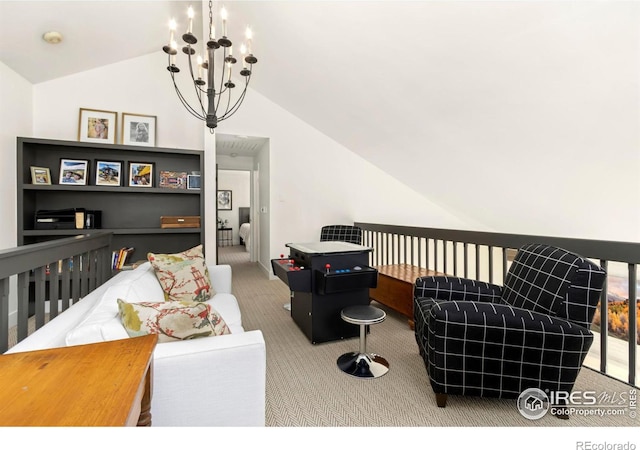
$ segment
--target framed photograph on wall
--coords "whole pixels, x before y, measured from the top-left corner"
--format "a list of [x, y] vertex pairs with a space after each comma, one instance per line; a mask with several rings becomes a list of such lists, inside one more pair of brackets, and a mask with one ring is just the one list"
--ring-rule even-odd
[[79, 117], [78, 136], [78, 140], [83, 142], [104, 143], [108, 143], [115, 144], [116, 140], [117, 124], [117, 112], [101, 110], [95, 110], [80, 108]]
[[116, 161], [96, 161], [95, 178], [95, 186], [121, 186], [122, 170], [122, 162]]
[[129, 166], [129, 187], [153, 187], [153, 163], [143, 163], [131, 162]]
[[126, 145], [149, 146], [155, 146], [156, 136], [156, 116], [143, 115], [123, 112], [122, 115], [122, 123], [121, 142]]
[[31, 174], [31, 178], [32, 184], [41, 185], [51, 185], [51, 180], [50, 169], [42, 167], [30, 166]]
[[61, 159], [59, 180], [59, 184], [64, 185], [87, 185], [88, 167], [88, 160]]
[[217, 210], [232, 210], [232, 190], [217, 190]]

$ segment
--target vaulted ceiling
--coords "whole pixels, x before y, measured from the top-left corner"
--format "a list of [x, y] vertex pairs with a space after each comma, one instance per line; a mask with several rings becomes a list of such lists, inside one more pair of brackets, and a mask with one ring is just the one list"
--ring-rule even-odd
[[[230, 36], [240, 35], [247, 24], [254, 30], [253, 52], [259, 59], [251, 87], [277, 104], [450, 211], [493, 229], [510, 229], [510, 222], [546, 220], [531, 212], [545, 205], [550, 197], [560, 195], [550, 175], [542, 173], [546, 161], [553, 160], [557, 170], [577, 162], [575, 157], [594, 136], [585, 134], [616, 108], [632, 106], [615, 83], [628, 84], [630, 73], [637, 73], [638, 55], [629, 61], [630, 50], [637, 49], [639, 7], [634, 2], [598, 1], [351, 1], [226, 1], [230, 16]], [[200, 2], [168, 1], [1, 1], [0, 6], [0, 60], [34, 83], [152, 52], [168, 39], [167, 19], [172, 16], [184, 24], [184, 12], [189, 3], [201, 12]], [[487, 204], [516, 204], [519, 198], [517, 182], [540, 183], [540, 196], [516, 208], [513, 219], [486, 214]], [[43, 43], [41, 34], [55, 28], [65, 35], [64, 45], [54, 46]], [[597, 179], [601, 167], [585, 166], [580, 178]], [[470, 202], [470, 191], [479, 197]]]

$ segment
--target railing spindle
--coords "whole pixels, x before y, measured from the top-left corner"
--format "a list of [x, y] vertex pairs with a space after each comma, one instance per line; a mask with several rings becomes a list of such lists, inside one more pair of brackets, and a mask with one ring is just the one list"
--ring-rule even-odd
[[628, 264], [628, 288], [629, 296], [628, 307], [629, 340], [628, 344], [629, 348], [629, 378], [628, 380], [630, 384], [635, 385], [636, 365], [637, 331], [637, 275], [636, 264]]
[[[606, 277], [604, 282], [602, 291], [600, 297], [600, 371], [607, 374], [607, 365], [608, 319], [608, 277]], [[600, 260], [601, 267], [606, 271], [608, 270], [608, 261], [604, 260]]]
[[465, 242], [464, 245], [464, 278], [468, 278], [468, 243]]
[[488, 249], [488, 255], [489, 275], [489, 283], [493, 283], [493, 272], [494, 268], [493, 259], [493, 246], [489, 246]]

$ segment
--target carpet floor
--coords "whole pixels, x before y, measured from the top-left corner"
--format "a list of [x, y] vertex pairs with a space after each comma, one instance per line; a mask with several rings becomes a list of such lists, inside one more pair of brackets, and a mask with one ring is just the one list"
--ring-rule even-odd
[[[438, 408], [426, 374], [424, 363], [418, 353], [413, 332], [408, 326], [405, 318], [382, 305], [371, 303], [386, 311], [387, 317], [384, 322], [372, 326], [367, 341], [368, 350], [385, 357], [390, 364], [390, 371], [382, 377], [375, 379], [359, 379], [346, 375], [337, 368], [336, 360], [342, 353], [358, 350], [358, 338], [312, 345], [282, 305], [289, 302], [289, 288], [280, 280], [270, 280], [257, 263], [252, 263], [242, 246], [219, 247], [219, 260], [221, 264], [231, 264], [233, 272], [233, 290], [240, 304], [245, 330], [258, 329], [263, 332], [267, 350], [266, 399], [266, 424], [270, 427], [524, 427], [534, 426], [555, 427], [627, 427], [640, 425], [638, 419], [629, 418], [629, 410], [623, 415], [572, 415], [569, 420], [562, 420], [548, 414], [542, 418], [534, 421], [525, 418], [517, 411], [515, 399], [502, 399], [450, 396], [446, 408]], [[574, 389], [594, 391], [598, 394], [629, 394], [630, 386], [584, 367], [579, 376]]]

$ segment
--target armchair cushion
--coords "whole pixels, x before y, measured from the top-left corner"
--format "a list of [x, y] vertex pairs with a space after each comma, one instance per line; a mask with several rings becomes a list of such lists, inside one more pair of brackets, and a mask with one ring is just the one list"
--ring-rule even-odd
[[456, 277], [438, 276], [425, 276], [416, 279], [414, 289], [414, 298], [432, 298], [444, 300], [454, 300], [477, 301], [496, 303], [501, 303], [502, 287], [494, 284]]
[[508, 397], [515, 397], [529, 387], [547, 388], [553, 390], [570, 391], [594, 336], [585, 328], [563, 319], [503, 304], [457, 301], [437, 301], [427, 312], [429, 373], [435, 392], [447, 392], [446, 388], [457, 387], [460, 394]]

